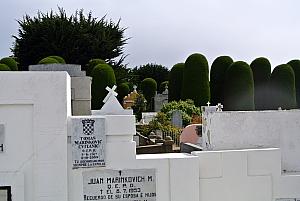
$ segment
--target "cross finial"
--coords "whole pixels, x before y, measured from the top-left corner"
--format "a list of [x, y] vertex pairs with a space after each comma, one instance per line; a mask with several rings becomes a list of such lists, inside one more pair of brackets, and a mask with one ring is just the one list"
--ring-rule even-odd
[[137, 90], [137, 86], [135, 84], [133, 87], [134, 91], [136, 91]]
[[115, 89], [118, 87], [115, 85], [111, 88], [107, 86], [105, 89], [109, 92], [108, 93], [104, 99], [103, 102], [106, 103], [109, 98], [109, 97], [113, 95], [113, 96], [117, 96], [118, 94], [119, 93], [115, 92]]
[[209, 101], [208, 100], [207, 105], [209, 108], [211, 103]]
[[217, 110], [218, 112], [222, 111], [223, 107], [224, 106], [220, 103], [218, 103], [217, 106]]

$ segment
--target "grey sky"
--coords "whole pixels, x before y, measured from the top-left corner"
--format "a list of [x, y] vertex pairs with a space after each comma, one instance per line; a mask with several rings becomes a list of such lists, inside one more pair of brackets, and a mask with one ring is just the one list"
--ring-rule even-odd
[[0, 0], [1, 11], [0, 16], [1, 31], [0, 36], [0, 57], [11, 55], [10, 49], [13, 42], [11, 35], [17, 34], [18, 25], [15, 19], [21, 19], [25, 12], [31, 16], [36, 15], [38, 10], [45, 12], [51, 9], [57, 10], [57, 6], [63, 7], [70, 15], [76, 10], [82, 8], [87, 12], [91, 10], [96, 17], [101, 17], [105, 15], [115, 21], [121, 18], [121, 27], [128, 27], [125, 33], [127, 37], [131, 37], [125, 48], [125, 54], [129, 54], [126, 61], [132, 67], [150, 62], [164, 65], [170, 67], [179, 62], [184, 62], [188, 55], [197, 52], [204, 54], [210, 63], [219, 55], [229, 55], [235, 60], [243, 60], [249, 63], [257, 57], [264, 56], [268, 58], [274, 67], [279, 64], [287, 62], [292, 59], [300, 59], [300, 2], [296, 0], [254, 0], [250, 1], [232, 0], [209, 0], [205, 1], [199, 0], [64, 0], [60, 1], [52, 0]]

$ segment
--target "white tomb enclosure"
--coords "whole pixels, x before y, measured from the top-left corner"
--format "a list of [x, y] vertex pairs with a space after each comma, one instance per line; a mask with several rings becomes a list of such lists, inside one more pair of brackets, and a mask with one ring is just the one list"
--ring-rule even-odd
[[[281, 152], [279, 148], [207, 151], [202, 152], [162, 154], [136, 155], [136, 145], [132, 137], [136, 134], [135, 123], [135, 117], [130, 110], [124, 110], [116, 99], [114, 88], [106, 88], [109, 92], [100, 111], [93, 111], [93, 115], [79, 116], [71, 116], [71, 91], [70, 76], [65, 72], [0, 72], [0, 201], [8, 201], [7, 196], [11, 196], [11, 201], [85, 201], [92, 200], [105, 201], [109, 200], [116, 201], [228, 201], [236, 200], [243, 201], [279, 201], [288, 200], [295, 201], [300, 198], [300, 176], [295, 172], [287, 174], [282, 173], [281, 162]], [[286, 115], [286, 118], [297, 118], [293, 116]]]
[[208, 150], [229, 150], [238, 149], [273, 148], [281, 148], [282, 158], [282, 170], [286, 172], [300, 172], [300, 162], [299, 158], [300, 154], [300, 110], [275, 110], [273, 111], [228, 111], [204, 113], [203, 120], [203, 142], [202, 146]]

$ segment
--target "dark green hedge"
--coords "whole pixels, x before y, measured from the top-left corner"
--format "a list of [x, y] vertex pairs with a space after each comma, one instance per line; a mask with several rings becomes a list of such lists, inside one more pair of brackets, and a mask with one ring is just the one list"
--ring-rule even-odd
[[40, 64], [53, 64], [58, 63], [60, 62], [56, 60], [56, 59], [48, 57], [42, 59], [37, 63]]
[[224, 109], [233, 111], [236, 110], [240, 110], [244, 111], [249, 110], [255, 110], [254, 101], [254, 84], [252, 71], [249, 65], [242, 61], [237, 61], [230, 65], [230, 66], [226, 72], [225, 78], [224, 99]]
[[95, 66], [91, 73], [92, 77], [92, 84], [91, 88], [92, 98], [91, 102], [92, 104], [92, 109], [96, 110], [101, 108], [104, 104], [103, 101], [108, 92], [105, 88], [108, 86], [111, 87], [116, 84], [116, 80], [114, 72], [112, 68], [112, 67], [107, 64], [97, 64], [99, 65]]
[[296, 98], [295, 79], [295, 75], [293, 70], [291, 66], [287, 64], [283, 64], [278, 66], [273, 70], [273, 71], [270, 78], [269, 88], [270, 88], [272, 104], [272, 109], [277, 109], [280, 107], [283, 109], [291, 109], [296, 108]]
[[292, 68], [294, 72], [295, 78], [295, 84], [296, 94], [297, 108], [300, 108], [300, 60], [293, 60], [287, 63], [292, 67]]
[[87, 76], [91, 76], [91, 73], [94, 67], [99, 64], [106, 64], [106, 62], [104, 60], [100, 59], [91, 59], [86, 66], [86, 74]]
[[210, 98], [209, 74], [208, 63], [206, 59], [202, 54], [196, 53], [189, 56], [186, 61], [183, 75], [182, 98], [183, 100], [192, 99], [194, 102], [196, 106], [201, 106], [206, 105]]
[[210, 85], [211, 97], [211, 101], [212, 105], [216, 105], [219, 103], [225, 104], [224, 103], [224, 93], [223, 95], [224, 90], [224, 86], [225, 76], [226, 72], [229, 67], [233, 62], [232, 58], [228, 56], [219, 56], [221, 57], [217, 57], [212, 64], [210, 74]]
[[123, 98], [128, 95], [130, 91], [128, 83], [122, 83], [117, 86], [117, 90], [118, 96], [117, 96], [120, 103], [122, 104], [123, 102]]
[[271, 74], [271, 65], [268, 59], [263, 57], [259, 57], [252, 61], [250, 65], [251, 68], [253, 73], [254, 85], [255, 108], [257, 110], [262, 110], [269, 109], [270, 107], [270, 103], [269, 96], [267, 95], [269, 92], [268, 88], [268, 84]]
[[181, 98], [182, 84], [183, 79], [184, 63], [176, 63], [172, 68], [169, 73], [169, 79], [168, 94], [168, 98], [169, 102], [174, 101], [179, 101]]

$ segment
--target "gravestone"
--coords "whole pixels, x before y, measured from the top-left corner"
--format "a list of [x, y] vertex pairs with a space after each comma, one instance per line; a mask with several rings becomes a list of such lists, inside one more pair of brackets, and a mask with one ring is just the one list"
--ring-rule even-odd
[[162, 108], [164, 104], [168, 103], [168, 87], [167, 84], [165, 90], [161, 93], [163, 94], [156, 94], [154, 98], [154, 111], [159, 112]]
[[83, 172], [83, 200], [101, 200], [105, 201], [110, 200], [131, 201], [135, 200], [152, 201], [156, 201], [156, 178], [155, 169], [133, 169], [117, 170], [108, 169], [104, 170], [98, 170]]
[[2, 124], [0, 124], [0, 153], [3, 152], [4, 152], [4, 125]]
[[94, 118], [86, 118], [78, 117], [71, 120], [70, 126], [70, 130], [73, 136], [72, 145], [72, 150], [73, 168], [88, 167], [98, 167], [105, 166], [105, 145], [106, 141], [105, 132], [105, 119], [100, 117]]
[[176, 110], [172, 112], [172, 117], [171, 121], [172, 125], [176, 127], [181, 128], [183, 127], [182, 118], [182, 114], [180, 110]]

